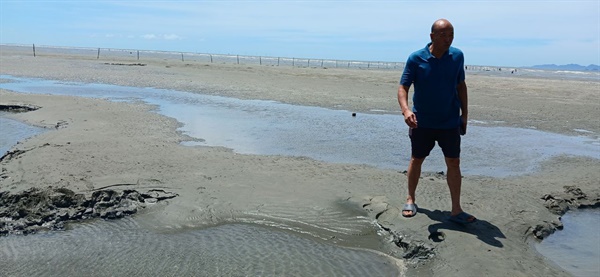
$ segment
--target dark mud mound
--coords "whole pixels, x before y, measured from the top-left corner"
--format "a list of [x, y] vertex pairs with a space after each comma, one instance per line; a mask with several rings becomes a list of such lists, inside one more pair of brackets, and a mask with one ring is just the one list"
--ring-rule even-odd
[[[600, 191], [596, 190], [592, 192], [584, 193], [581, 189], [576, 186], [564, 186], [564, 192], [548, 194], [544, 195], [541, 199], [544, 200], [544, 206], [551, 212], [560, 216], [564, 215], [567, 211], [577, 209], [596, 208], [600, 208]], [[530, 230], [534, 237], [541, 240], [546, 238], [557, 230], [563, 229], [563, 224], [559, 221], [545, 221], [535, 226], [531, 226]]]
[[550, 211], [558, 215], [564, 215], [569, 210], [587, 208], [600, 208], [600, 192], [598, 191], [584, 193], [581, 189], [576, 186], [565, 186], [563, 193], [546, 194], [541, 198], [545, 201], [544, 204]]
[[6, 192], [0, 192], [0, 235], [17, 234], [31, 234], [43, 230], [63, 230], [66, 222], [83, 220], [95, 218], [114, 219], [137, 213], [139, 209], [143, 209], [146, 204], [172, 198], [178, 195], [160, 190], [153, 190], [143, 193], [133, 190], [116, 191], [112, 190], [99, 190], [92, 193], [90, 197], [77, 193], [65, 188], [49, 188], [43, 189], [33, 188], [18, 194], [10, 194]]
[[4, 104], [0, 104], [0, 111], [5, 112], [11, 112], [16, 113], [33, 111], [38, 109], [41, 107], [30, 105], [16, 105]]

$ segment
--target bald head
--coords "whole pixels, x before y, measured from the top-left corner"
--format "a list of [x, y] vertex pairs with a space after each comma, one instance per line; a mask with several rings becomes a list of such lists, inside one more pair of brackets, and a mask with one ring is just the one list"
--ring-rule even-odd
[[433, 24], [431, 28], [431, 33], [433, 34], [437, 33], [441, 31], [452, 30], [453, 32], [453, 27], [451, 23], [446, 19], [437, 19]]

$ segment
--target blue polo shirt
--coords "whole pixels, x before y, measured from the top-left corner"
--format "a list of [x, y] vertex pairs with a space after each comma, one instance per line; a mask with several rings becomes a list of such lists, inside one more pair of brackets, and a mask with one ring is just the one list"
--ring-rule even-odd
[[464, 61], [464, 57], [462, 51], [457, 48], [451, 47], [439, 59], [432, 55], [429, 49], [430, 42], [426, 47], [411, 54], [408, 59], [403, 73], [400, 80], [400, 84], [409, 87], [414, 84], [413, 103], [413, 112], [417, 115], [418, 126], [423, 128], [444, 129], [450, 129], [458, 127], [460, 123], [460, 110], [461, 104], [458, 96], [457, 85], [461, 82], [465, 80]]

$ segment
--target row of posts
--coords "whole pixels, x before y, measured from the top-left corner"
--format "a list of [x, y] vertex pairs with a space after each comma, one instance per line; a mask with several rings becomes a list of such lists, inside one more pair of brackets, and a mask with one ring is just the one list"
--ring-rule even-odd
[[[36, 51], [35, 44], [33, 44], [33, 56], [36, 57]], [[98, 48], [97, 53], [97, 59], [101, 58], [100, 57], [100, 52], [101, 48]], [[236, 55], [236, 58], [237, 64], [240, 64], [240, 60], [239, 55]], [[213, 63], [213, 56], [212, 54], [208, 54], [210, 58], [210, 62]], [[141, 51], [137, 50], [137, 60], [139, 60], [140, 56], [140, 52]], [[262, 56], [259, 56], [259, 64], [262, 65]], [[280, 57], [278, 57], [277, 60], [277, 66], [281, 65], [280, 64]], [[181, 57], [182, 63], [184, 60], [184, 53], [181, 53]], [[295, 58], [292, 58], [292, 66], [295, 66]], [[308, 67], [310, 67], [311, 58], [307, 60]], [[371, 63], [369, 61], [366, 68], [370, 68]], [[350, 66], [351, 62], [348, 62], [346, 67], [350, 68]], [[323, 59], [322, 61], [321, 59], [321, 67], [323, 67], [324, 63]], [[336, 69], [338, 66], [338, 62], [336, 59], [335, 64], [336, 62]]]

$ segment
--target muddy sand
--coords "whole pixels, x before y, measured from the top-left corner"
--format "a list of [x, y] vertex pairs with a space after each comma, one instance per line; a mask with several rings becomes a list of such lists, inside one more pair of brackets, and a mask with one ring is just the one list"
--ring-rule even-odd
[[[7, 197], [52, 187], [48, 197], [57, 197], [55, 193], [78, 196], [81, 216], [92, 213], [100, 191], [109, 190], [119, 194], [135, 191], [135, 201], [144, 202], [143, 193], [158, 191], [176, 197], [163, 200], [165, 204], [154, 210], [151, 218], [159, 225], [178, 227], [205, 227], [252, 218], [288, 223], [301, 216], [297, 229], [342, 246], [374, 248], [367, 243], [358, 243], [360, 234], [343, 233], [341, 224], [352, 226], [351, 219], [335, 219], [336, 211], [365, 215], [379, 225], [389, 236], [386, 246], [374, 249], [403, 261], [407, 276], [562, 276], [568, 274], [537, 253], [530, 243], [548, 235], [561, 226], [559, 216], [569, 209], [600, 206], [600, 160], [580, 157], [562, 156], [546, 161], [540, 170], [532, 174], [502, 178], [464, 175], [462, 199], [464, 209], [478, 217], [480, 222], [464, 227], [446, 222], [450, 202], [444, 174], [424, 172], [417, 191], [418, 215], [407, 220], [399, 214], [406, 196], [406, 177], [402, 170], [385, 170], [362, 165], [332, 164], [299, 157], [243, 155], [221, 147], [182, 146], [179, 142], [189, 139], [177, 132], [178, 122], [153, 112], [154, 107], [139, 103], [109, 102], [105, 100], [62, 96], [22, 94], [0, 90], [0, 105], [40, 107], [33, 111], [6, 115], [32, 125], [46, 127], [49, 131], [18, 143], [0, 162], [0, 196]], [[179, 61], [143, 60], [144, 66], [123, 66], [127, 61], [109, 61], [92, 58], [35, 56], [3, 50], [0, 54], [0, 74], [58, 80], [160, 88], [248, 99], [274, 100], [285, 103], [339, 109], [361, 113], [386, 113], [399, 115], [396, 93], [400, 71], [189, 63]], [[599, 82], [527, 78], [469, 73], [467, 77], [470, 105], [470, 120], [488, 121], [493, 126], [528, 128], [569, 135], [581, 135], [576, 130], [587, 130], [596, 140], [600, 131]], [[4, 214], [20, 214], [4, 206]], [[398, 134], [398, 139], [407, 139], [405, 134]]]

